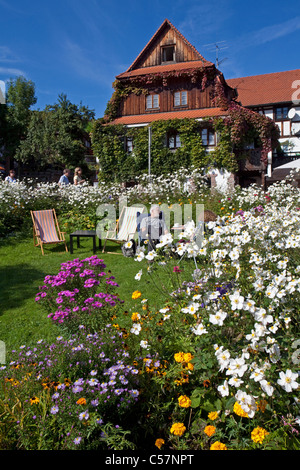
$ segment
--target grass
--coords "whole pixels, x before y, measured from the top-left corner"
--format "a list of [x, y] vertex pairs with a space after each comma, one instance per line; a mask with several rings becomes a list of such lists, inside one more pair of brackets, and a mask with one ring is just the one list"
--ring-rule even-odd
[[[18, 236], [1, 239], [0, 252], [0, 341], [4, 341], [8, 357], [10, 350], [25, 345], [30, 346], [41, 339], [51, 341], [61, 333], [57, 326], [53, 325], [41, 308], [35, 301], [35, 296], [46, 275], [57, 274], [60, 269], [61, 263], [75, 258], [84, 258], [92, 255], [92, 241], [88, 239], [81, 239], [79, 249], [75, 241], [73, 254], [65, 252], [63, 245], [45, 247], [45, 255], [42, 256], [40, 248], [34, 247], [32, 238]], [[98, 248], [97, 254], [104, 262], [120, 286], [117, 290], [121, 299], [125, 301], [124, 310], [129, 310], [133, 304], [131, 293], [138, 288], [142, 292], [142, 296], [150, 301], [152, 306], [161, 306], [162, 298], [150, 283], [149, 279], [144, 277], [139, 281], [134, 280], [135, 274], [140, 270], [140, 265], [132, 258], [126, 258], [121, 254], [121, 248], [115, 244], [107, 245], [107, 249], [119, 254], [102, 253]]]

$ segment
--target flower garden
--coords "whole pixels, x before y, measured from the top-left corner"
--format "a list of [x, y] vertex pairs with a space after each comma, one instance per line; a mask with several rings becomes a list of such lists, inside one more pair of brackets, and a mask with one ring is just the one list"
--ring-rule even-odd
[[[9, 185], [1, 184], [1, 234], [9, 245], [21, 233], [27, 233], [28, 253], [38, 249], [30, 245], [30, 210], [55, 207], [62, 227], [68, 232], [78, 228], [95, 228], [97, 223], [96, 208], [101, 203], [116, 203], [122, 194], [130, 204], [136, 203], [203, 204], [217, 214], [217, 221], [208, 223], [200, 247], [192, 241], [193, 221], [189, 223], [178, 239], [163, 235], [155, 251], [140, 250], [135, 257], [126, 259], [126, 274], [118, 268], [125, 258], [104, 253], [96, 255], [61, 254], [60, 263], [51, 265], [51, 271], [37, 281], [38, 285], [31, 297], [37, 313], [49, 326], [54, 336], [10, 347], [6, 353], [6, 363], [0, 366], [0, 450], [126, 450], [151, 452], [217, 450], [300, 450], [299, 366], [300, 356], [299, 321], [300, 279], [300, 190], [292, 184], [292, 178], [269, 187], [267, 193], [255, 185], [245, 189], [237, 187], [229, 194], [212, 194], [199, 171], [192, 172], [195, 184], [191, 190], [184, 185], [188, 172], [181, 170], [175, 174], [157, 177], [150, 183], [142, 177], [134, 187], [125, 189], [115, 185], [85, 186], [80, 190], [30, 182]], [[5, 339], [5, 332], [0, 321], [1, 339]], [[34, 255], [43, 264], [42, 256], [37, 250]], [[49, 250], [44, 258], [56, 256]]]

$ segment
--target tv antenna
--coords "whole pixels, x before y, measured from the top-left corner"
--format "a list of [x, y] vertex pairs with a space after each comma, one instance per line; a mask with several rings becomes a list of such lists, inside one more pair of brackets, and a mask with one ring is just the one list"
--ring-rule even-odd
[[216, 57], [215, 64], [217, 68], [226, 60], [229, 58], [224, 58], [221, 60], [219, 60], [219, 55], [220, 51], [227, 49], [228, 49], [228, 46], [226, 45], [226, 41], [219, 41], [219, 42], [207, 44], [202, 46], [208, 48], [208, 50], [212, 52], [215, 51], [216, 55]]

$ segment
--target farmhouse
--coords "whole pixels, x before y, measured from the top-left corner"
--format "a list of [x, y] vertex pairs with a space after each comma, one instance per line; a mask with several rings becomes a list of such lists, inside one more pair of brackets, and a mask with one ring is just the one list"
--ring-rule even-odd
[[213, 63], [206, 60], [174, 26], [170, 21], [166, 19], [127, 70], [116, 77], [113, 95], [107, 106], [104, 118], [95, 123], [92, 135], [94, 155], [99, 159], [102, 174], [112, 177], [117, 174], [127, 179], [146, 170], [151, 163], [151, 172], [167, 171], [188, 165], [205, 166], [208, 170], [225, 167], [235, 176], [235, 180], [243, 185], [252, 182], [265, 182], [265, 173], [268, 161], [268, 154], [277, 148], [279, 134], [275, 124], [264, 115], [249, 107], [239, 100], [237, 83], [226, 81], [222, 73]]

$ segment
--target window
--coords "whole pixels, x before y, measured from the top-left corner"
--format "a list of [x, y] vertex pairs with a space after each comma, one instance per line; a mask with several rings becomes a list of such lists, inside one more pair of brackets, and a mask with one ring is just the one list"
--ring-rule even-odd
[[180, 135], [177, 133], [173, 133], [175, 134], [169, 134], [168, 137], [168, 146], [170, 149], [174, 149], [182, 147], [181, 146]]
[[132, 153], [133, 151], [133, 138], [131, 137], [126, 137], [126, 152], [128, 153]]
[[180, 106], [187, 106], [187, 91], [181, 91], [179, 92], [175, 92], [174, 95], [174, 105], [175, 107]]
[[283, 120], [288, 119], [288, 115], [289, 109], [288, 107], [280, 107], [275, 109], [275, 120]]
[[158, 109], [159, 107], [159, 95], [157, 94], [150, 94], [152, 95], [147, 95], [146, 100], [146, 109]]
[[212, 131], [208, 129], [202, 129], [201, 132], [201, 136], [203, 145], [206, 146], [215, 146], [215, 133]]
[[161, 50], [162, 56], [162, 62], [174, 62], [175, 60], [175, 46], [173, 45], [169, 46], [166, 46], [162, 47], [162, 52]]
[[278, 107], [280, 108], [275, 108], [275, 122], [278, 126], [280, 131], [280, 135], [283, 136], [289, 136], [291, 133], [291, 123], [288, 117], [289, 107]]

